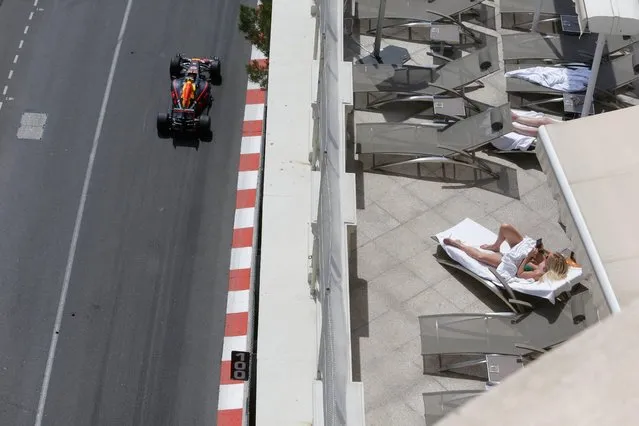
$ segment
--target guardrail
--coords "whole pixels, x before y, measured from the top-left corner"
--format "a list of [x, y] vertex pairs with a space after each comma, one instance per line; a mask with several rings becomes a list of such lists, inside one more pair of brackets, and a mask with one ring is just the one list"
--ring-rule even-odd
[[364, 424], [362, 386], [352, 382], [352, 365], [350, 319], [347, 225], [355, 223], [354, 200], [355, 194], [354, 177], [346, 173], [346, 106], [352, 105], [352, 86], [343, 82], [352, 82], [350, 64], [343, 62], [343, 27], [344, 5], [343, 0], [319, 0], [319, 10], [321, 45], [320, 49], [316, 121], [319, 125], [319, 133], [313, 150], [317, 157], [320, 176], [318, 209], [315, 230], [315, 248], [313, 252], [317, 254], [318, 299], [321, 305], [321, 335], [319, 372], [323, 387], [324, 424], [328, 426]]

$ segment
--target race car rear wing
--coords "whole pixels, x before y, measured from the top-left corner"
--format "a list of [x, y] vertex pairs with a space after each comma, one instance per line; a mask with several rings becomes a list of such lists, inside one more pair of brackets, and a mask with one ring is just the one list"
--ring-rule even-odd
[[177, 108], [172, 109], [173, 113], [182, 113], [188, 115], [195, 115], [195, 111], [192, 109], [187, 109]]

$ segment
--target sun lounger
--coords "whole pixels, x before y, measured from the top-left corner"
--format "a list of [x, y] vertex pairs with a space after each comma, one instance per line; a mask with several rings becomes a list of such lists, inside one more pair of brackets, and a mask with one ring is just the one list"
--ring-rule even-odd
[[[445, 15], [452, 16], [472, 8], [483, 2], [483, 0], [470, 1], [468, 0], [422, 0], [418, 1], [410, 0], [387, 0], [386, 5], [385, 18], [407, 18], [418, 19], [428, 21], [437, 21], [441, 15]], [[378, 0], [357, 0], [357, 17], [361, 19], [364, 18], [377, 18], [380, 4]], [[429, 13], [429, 11], [437, 12], [437, 14]]]
[[[508, 94], [508, 98], [512, 107], [527, 110], [536, 111], [563, 117], [564, 120], [568, 120], [581, 117], [583, 106], [585, 99], [585, 94], [581, 93], [568, 93], [548, 94], [532, 92], [512, 92]], [[618, 98], [621, 94], [614, 97], [605, 92], [594, 96], [590, 114], [593, 115], [597, 113], [609, 111], [627, 107], [628, 105]]]
[[[412, 118], [432, 120], [436, 122], [445, 124], [460, 120], [488, 110], [491, 106], [469, 99], [461, 93], [457, 96], [405, 95], [394, 93], [376, 92], [356, 93], [354, 99], [355, 109], [361, 111], [389, 111], [398, 112], [401, 108], [402, 113], [398, 115], [398, 120], [402, 122]], [[535, 151], [535, 138], [511, 132], [491, 140], [491, 150], [499, 154], [520, 153], [534, 155]], [[385, 117], [387, 122], [398, 121], [387, 115]]]
[[387, 64], [353, 64], [353, 89], [354, 93], [363, 92], [396, 92], [416, 94], [435, 95], [446, 94], [468, 85], [498, 70], [499, 68], [497, 43], [492, 43], [485, 47], [460, 58], [446, 63], [437, 67], [422, 67]]
[[[382, 37], [386, 39], [394, 39], [429, 44], [432, 50], [438, 53], [453, 53], [454, 49], [471, 48], [478, 48], [486, 44], [486, 35], [471, 29], [455, 17], [442, 14], [436, 22], [413, 19], [385, 19], [382, 31]], [[377, 18], [360, 19], [360, 32], [370, 36], [375, 36], [377, 32]]]
[[[571, 63], [580, 62], [588, 64], [592, 63], [597, 41], [597, 34], [570, 35], [556, 34], [547, 34], [528, 32], [529, 33], [507, 34], [502, 35], [503, 53], [504, 61], [521, 61], [528, 60], [552, 63]], [[608, 36], [604, 54], [604, 58], [631, 46], [638, 41], [636, 37]]]
[[[568, 275], [565, 279], [554, 281], [546, 279], [540, 283], [516, 278], [506, 283], [489, 267], [472, 258], [462, 251], [454, 247], [442, 244], [445, 237], [459, 240], [476, 247], [496, 240], [496, 234], [470, 219], [466, 219], [454, 226], [437, 234], [434, 238], [439, 242], [440, 246], [450, 260], [445, 259], [440, 255], [437, 260], [441, 263], [454, 267], [468, 274], [479, 281], [508, 304], [511, 310], [517, 312], [521, 309], [510, 305], [514, 303], [522, 307], [521, 301], [511, 293], [516, 292], [548, 300], [551, 303], [556, 303], [557, 298], [564, 293], [570, 291], [582, 278], [582, 268], [570, 267]], [[502, 254], [509, 248], [505, 241], [501, 248]]]
[[[603, 93], [611, 94], [635, 81], [639, 75], [635, 70], [635, 60], [633, 60], [633, 55], [628, 54], [607, 62], [601, 64], [597, 78], [596, 89], [596, 93], [602, 94]], [[531, 93], [561, 96], [562, 92], [517, 78], [507, 78], [507, 91], [510, 93]], [[505, 72], [513, 70], [528, 68], [533, 67], [529, 64], [505, 64]], [[639, 66], [636, 70], [639, 71]]]
[[[500, 0], [500, 7], [501, 13], [534, 13], [537, 7], [539, 0]], [[543, 0], [541, 12], [543, 14], [556, 15], [563, 15], [576, 14], [573, 0]]]
[[[580, 116], [585, 96], [585, 91], [573, 93], [565, 93], [517, 78], [508, 78], [507, 79], [507, 90], [512, 107], [517, 108], [528, 109], [555, 114], [562, 114], [567, 118]], [[598, 111], [608, 111], [626, 107], [623, 103], [618, 100], [617, 95], [624, 93], [624, 89], [636, 81], [639, 76], [634, 69], [638, 62], [632, 59], [633, 55], [628, 54], [601, 64], [597, 80], [591, 112], [592, 114]], [[535, 66], [530, 64], [505, 64], [505, 71], [528, 68]]]
[[[538, 5], [538, 0], [500, 0], [500, 7], [502, 22], [502, 28], [509, 29], [530, 30], [532, 25], [533, 16]], [[573, 0], [543, 0], [540, 12], [540, 21], [539, 29], [545, 32], [561, 26], [561, 17], [571, 17], [577, 15]]]
[[491, 169], [474, 156], [474, 151], [486, 145], [495, 138], [512, 131], [512, 122], [509, 105], [505, 104], [499, 107], [492, 108], [447, 126], [403, 123], [361, 123], [356, 125], [356, 133], [355, 138], [358, 154], [394, 154], [408, 156], [407, 160], [380, 165], [375, 168], [385, 168], [409, 163], [430, 162], [450, 163], [461, 164], [481, 170], [489, 174], [495, 175]]
[[[438, 246], [434, 256], [436, 261], [442, 265], [454, 268], [463, 272], [483, 284], [507, 306], [514, 313], [523, 312], [533, 309], [533, 305], [529, 302], [521, 299], [516, 296], [514, 292], [507, 283], [503, 283], [495, 273], [488, 267], [488, 271], [493, 278], [489, 279], [475, 273], [450, 257], [444, 250], [443, 246]], [[433, 239], [438, 240], [434, 236]]]
[[512, 374], [520, 370], [547, 351], [543, 350], [538, 351], [530, 347], [530, 353], [524, 356], [493, 354], [487, 354], [476, 361], [459, 362], [452, 364], [448, 364], [446, 367], [449, 371], [460, 370], [460, 369], [482, 365], [485, 369], [484, 373], [486, 377], [486, 386], [495, 386], [499, 384]]
[[506, 356], [500, 355], [487, 355], [488, 361], [488, 380], [485, 389], [471, 390], [451, 390], [432, 392], [427, 392], [422, 394], [425, 414], [426, 426], [431, 426], [476, 397], [484, 394], [504, 379], [519, 369], [523, 368], [523, 363], [519, 362], [519, 357]]
[[596, 311], [592, 302], [592, 296], [589, 291], [582, 291], [572, 296], [568, 303], [559, 303], [555, 305], [548, 305], [523, 314], [507, 313], [468, 314], [462, 313], [419, 316], [422, 355], [426, 362], [426, 357], [437, 356], [441, 358], [446, 355], [464, 355], [476, 358], [461, 363], [457, 361], [451, 365], [441, 365], [439, 371], [482, 363], [486, 355], [503, 355], [519, 357], [531, 360], [561, 344], [597, 321]]
[[521, 357], [498, 355], [486, 355], [487, 371], [488, 380], [484, 389], [472, 390], [451, 390], [422, 393], [425, 414], [426, 426], [430, 426], [441, 420], [446, 416], [476, 397], [484, 394], [502, 381], [510, 375], [524, 367], [524, 363], [521, 361]]
[[447, 391], [422, 393], [425, 411], [425, 416], [426, 426], [430, 426], [441, 420], [447, 415], [477, 396], [486, 392], [486, 390], [464, 390], [460, 391]]
[[[354, 105], [356, 110], [381, 111], [395, 111], [399, 108], [405, 107], [414, 112], [410, 115], [400, 117], [417, 117], [421, 118], [434, 119], [444, 122], [461, 120], [490, 109], [491, 105], [469, 99], [466, 95], [460, 92], [452, 92], [448, 95], [434, 95], [391, 93], [383, 92], [366, 92], [364, 93], [356, 93], [354, 97]], [[388, 117], [385, 121], [395, 121]], [[400, 121], [405, 121], [405, 118]]]

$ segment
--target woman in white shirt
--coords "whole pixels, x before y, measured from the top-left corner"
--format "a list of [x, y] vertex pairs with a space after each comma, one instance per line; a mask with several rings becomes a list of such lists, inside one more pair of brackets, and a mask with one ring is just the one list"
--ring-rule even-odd
[[[539, 280], [545, 275], [553, 280], [564, 279], [568, 272], [568, 263], [562, 254], [551, 252], [545, 249], [533, 239], [527, 236], [523, 236], [512, 225], [504, 224], [500, 226], [497, 240], [491, 244], [484, 244], [478, 248], [467, 245], [460, 241], [447, 238], [443, 239], [444, 244], [456, 247], [478, 261], [496, 268], [498, 274], [507, 282], [515, 278]], [[499, 249], [505, 240], [511, 249], [502, 254]]]

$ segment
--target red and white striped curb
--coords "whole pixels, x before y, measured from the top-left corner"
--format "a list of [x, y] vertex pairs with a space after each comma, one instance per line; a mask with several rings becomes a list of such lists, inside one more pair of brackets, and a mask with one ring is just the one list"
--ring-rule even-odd
[[[220, 380], [217, 420], [217, 426], [242, 426], [244, 419], [248, 382], [233, 380], [230, 375], [231, 359], [231, 351], [250, 351], [249, 332], [251, 309], [252, 271], [254, 256], [254, 244], [256, 240], [254, 233], [257, 216], [256, 212], [260, 166], [262, 153], [263, 126], [266, 97], [266, 92], [257, 85], [249, 81], [246, 95], [236, 200], [236, 206], [231, 256], [226, 317]], [[265, 56], [253, 46], [251, 60], [265, 61]]]

